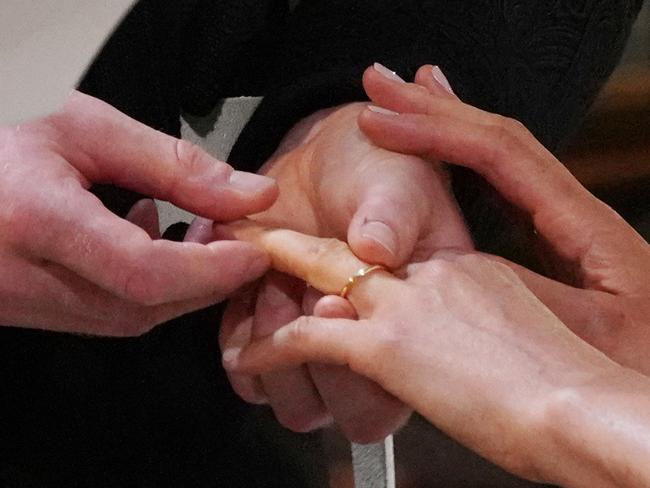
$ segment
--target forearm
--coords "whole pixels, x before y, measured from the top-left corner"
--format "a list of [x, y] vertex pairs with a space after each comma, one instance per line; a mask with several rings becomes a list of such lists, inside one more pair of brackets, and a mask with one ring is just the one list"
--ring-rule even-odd
[[650, 379], [634, 371], [617, 366], [604, 381], [560, 391], [548, 405], [544, 421], [545, 431], [555, 452], [546, 459], [541, 470], [554, 473], [549, 481], [570, 487], [607, 487], [611, 486], [634, 487], [650, 485], [650, 466], [647, 461], [650, 457]]

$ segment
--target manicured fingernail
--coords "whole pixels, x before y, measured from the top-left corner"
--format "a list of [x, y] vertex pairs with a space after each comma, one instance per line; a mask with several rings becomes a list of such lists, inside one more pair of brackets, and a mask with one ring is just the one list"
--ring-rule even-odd
[[451, 94], [454, 94], [453, 90], [448, 80], [441, 70], [438, 66], [432, 66], [432, 75], [435, 80], [447, 91]]
[[377, 62], [373, 63], [373, 68], [378, 72], [387, 78], [392, 80], [397, 81], [404, 83], [405, 81], [398, 75], [393, 71], [389, 69], [383, 65]]
[[386, 115], [394, 116], [399, 114], [400, 113], [396, 112], [380, 107], [373, 105], [368, 105], [367, 107], [370, 111], [381, 114]]
[[393, 256], [397, 254], [397, 237], [391, 228], [381, 221], [366, 221], [361, 228], [361, 237], [368, 239], [373, 240], [389, 252]]
[[237, 361], [241, 352], [241, 348], [231, 347], [233, 348], [228, 348], [223, 351], [222, 356], [222, 360], [223, 364], [226, 369], [232, 369], [236, 368]]
[[262, 175], [240, 171], [233, 171], [230, 176], [229, 183], [233, 188], [243, 191], [257, 191], [264, 190], [274, 185], [274, 181], [272, 179]]

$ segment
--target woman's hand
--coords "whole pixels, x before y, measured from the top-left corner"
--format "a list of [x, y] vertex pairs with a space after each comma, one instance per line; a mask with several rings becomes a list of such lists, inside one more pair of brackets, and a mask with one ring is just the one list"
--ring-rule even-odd
[[[461, 442], [514, 473], [531, 479], [560, 480], [553, 471], [557, 458], [565, 454], [557, 448], [548, 424], [556, 405], [584, 385], [606, 385], [619, 368], [601, 353], [574, 335], [531, 293], [511, 269], [482, 255], [440, 251], [428, 262], [409, 265], [404, 282], [382, 271], [369, 274], [351, 289], [349, 296], [361, 319], [302, 317], [272, 334], [245, 347], [225, 349], [223, 356], [225, 367], [235, 373], [260, 374], [284, 370], [298, 364], [316, 362], [344, 366], [373, 380]], [[260, 244], [271, 256], [275, 267], [305, 279], [324, 292], [331, 292], [362, 266], [342, 242], [314, 238], [284, 230], [261, 231], [244, 227], [235, 229], [236, 237]], [[316, 314], [329, 316], [346, 315], [347, 301], [337, 296], [325, 296], [316, 306]], [[577, 473], [584, 469], [570, 456], [562, 460]]]
[[480, 174], [506, 198], [529, 214], [540, 240], [550, 251], [554, 271], [553, 278], [544, 277], [507, 261], [501, 260], [512, 267], [531, 290], [574, 332], [618, 362], [650, 375], [650, 322], [650, 246], [615, 212], [588, 192], [520, 123], [464, 104], [437, 82], [431, 65], [419, 69], [416, 80], [420, 85], [397, 83], [368, 69], [364, 77], [365, 88], [372, 101], [401, 115], [364, 111], [359, 118], [360, 128], [377, 144], [391, 150], [417, 155], [433, 161], [443, 160], [468, 167]]
[[266, 209], [275, 200], [277, 189], [273, 181], [261, 176], [239, 172], [188, 144], [144, 126], [97, 99], [75, 92], [61, 111], [47, 118], [15, 127], [0, 127], [0, 324], [113, 336], [139, 335], [161, 322], [216, 302], [266, 271], [269, 258], [248, 244], [232, 242], [205, 245], [158, 240], [153, 201], [138, 203], [129, 215], [130, 222], [111, 213], [87, 190], [92, 183], [112, 183], [170, 201], [189, 210], [220, 220], [229, 220]]
[[[365, 111], [359, 121], [363, 130], [386, 147], [468, 166], [482, 175], [510, 201], [531, 214], [536, 229], [567, 263], [576, 263], [583, 287], [573, 287], [542, 277], [493, 256], [442, 251], [430, 261], [409, 266], [403, 282], [382, 273], [374, 273], [359, 283], [350, 298], [361, 320], [303, 317], [241, 350], [235, 348], [224, 351], [224, 365], [236, 373], [260, 373], [312, 361], [347, 365], [354, 371], [369, 377], [453, 436], [496, 463], [521, 476], [571, 486], [637, 486], [650, 481], [643, 459], [650, 453], [649, 379], [618, 365], [574, 334], [529, 291], [528, 286], [566, 317], [572, 327], [582, 334], [579, 317], [592, 333], [584, 335], [619, 360], [642, 370], [646, 365], [648, 314], [642, 313], [649, 299], [645, 282], [650, 264], [649, 247], [618, 215], [587, 192], [564, 167], [518, 124], [463, 104], [433, 79], [429, 66], [417, 74], [421, 86], [398, 84], [367, 71], [364, 82], [373, 101], [403, 114]], [[331, 294], [333, 277], [342, 284], [358, 265], [330, 242], [301, 244], [295, 235], [290, 240], [274, 239], [273, 232], [266, 238], [242, 235], [262, 244], [270, 253], [274, 267], [296, 274]], [[329, 317], [347, 314], [344, 300], [329, 295], [316, 304], [316, 313], [327, 308]], [[611, 320], [603, 312], [602, 303], [618, 308], [621, 321]], [[597, 338], [599, 329], [606, 339]]]
[[[432, 164], [417, 157], [401, 155], [379, 148], [370, 142], [358, 129], [357, 118], [366, 104], [355, 103], [319, 112], [297, 124], [287, 135], [276, 153], [261, 171], [275, 178], [280, 188], [280, 196], [273, 208], [253, 218], [268, 225], [292, 229], [316, 236], [334, 237], [347, 241], [354, 252], [367, 262], [380, 263], [392, 268], [428, 258], [434, 250], [445, 247], [471, 249], [472, 244], [454, 199], [448, 187], [447, 177], [439, 164]], [[252, 402], [269, 402], [280, 422], [293, 430], [304, 431], [329, 423], [333, 418], [348, 438], [360, 442], [377, 440], [392, 432], [407, 419], [410, 411], [375, 385], [341, 368], [308, 365], [289, 371], [253, 377], [230, 375], [232, 385], [242, 398]], [[319, 297], [302, 282], [278, 273], [267, 274], [258, 291], [231, 301], [222, 323], [221, 346], [225, 348], [271, 334], [278, 328], [304, 314], [311, 314], [313, 304]]]

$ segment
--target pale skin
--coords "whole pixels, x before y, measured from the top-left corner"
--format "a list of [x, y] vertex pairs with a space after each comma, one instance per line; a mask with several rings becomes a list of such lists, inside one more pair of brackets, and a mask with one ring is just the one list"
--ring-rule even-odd
[[[624, 341], [628, 346], [605, 349], [609, 357], [570, 330], [583, 331], [567, 318], [564, 324], [553, 311], [559, 306], [543, 292], [565, 285], [535, 275], [499, 258], [478, 253], [446, 250], [438, 252], [426, 262], [409, 265], [403, 280], [381, 272], [370, 274], [353, 289], [349, 297], [360, 319], [324, 317], [347, 316], [349, 305], [338, 296], [326, 296], [315, 306], [316, 317], [304, 317], [245, 347], [224, 350], [224, 365], [233, 372], [256, 374], [314, 361], [342, 365], [370, 378], [464, 444], [512, 472], [530, 479], [574, 487], [650, 486], [650, 379], [641, 374], [648, 345], [640, 331], [650, 326], [647, 321], [610, 323], [600, 320], [588, 321], [588, 315], [579, 307], [579, 316], [605, 336], [604, 345]], [[628, 315], [638, 317], [650, 296], [642, 281], [650, 264], [650, 248], [621, 218], [585, 190], [557, 160], [516, 123], [463, 104], [433, 79], [429, 66], [417, 73], [420, 86], [395, 83], [366, 72], [364, 83], [372, 101], [399, 114], [364, 111], [358, 120], [365, 133], [386, 147], [464, 165], [480, 173], [510, 201], [530, 214], [539, 235], [551, 243], [556, 252], [581, 270], [582, 286], [560, 304], [565, 304], [594, 292], [610, 295]], [[231, 232], [268, 249], [274, 266], [307, 280], [327, 293], [335, 292], [360, 265], [344, 246], [283, 230], [265, 231], [240, 223]], [[591, 255], [604, 256], [596, 273]]]
[[169, 201], [191, 211], [224, 222], [267, 209], [277, 197], [277, 185], [269, 178], [236, 171], [191, 145], [144, 126], [97, 99], [74, 91], [62, 109], [49, 117], [13, 127], [0, 127], [0, 319], [0, 324], [108, 336], [137, 336], [176, 316], [216, 303], [268, 270], [268, 256], [248, 243], [216, 242], [207, 245], [160, 240], [152, 200], [138, 202], [126, 221], [109, 212], [88, 189], [92, 183], [111, 183]]
[[[460, 213], [448, 187], [447, 176], [442, 168], [418, 157], [402, 155], [382, 149], [371, 143], [358, 129], [357, 118], [366, 106], [361, 103], [353, 103], [316, 113], [300, 122], [287, 134], [273, 157], [266, 163], [261, 172], [276, 179], [280, 188], [280, 197], [270, 209], [253, 217], [256, 221], [317, 236], [338, 238], [347, 241], [356, 255], [363, 260], [396, 268], [410, 262], [426, 259], [437, 249], [451, 246], [467, 250], [472, 249], [472, 244]], [[306, 431], [334, 422], [351, 441], [368, 442], [380, 439], [404, 424], [411, 410], [373, 383], [341, 367], [310, 364], [286, 371], [254, 376], [229, 374], [231, 385], [242, 398], [252, 403], [269, 403], [279, 421], [291, 430]], [[311, 314], [313, 306], [320, 296], [303, 282], [277, 272], [271, 272], [264, 278], [257, 292], [251, 291], [231, 301], [223, 319], [220, 332], [220, 345], [224, 348], [271, 334], [278, 328], [304, 314]], [[210, 226], [200, 219], [188, 231], [188, 239], [206, 242], [211, 239]]]

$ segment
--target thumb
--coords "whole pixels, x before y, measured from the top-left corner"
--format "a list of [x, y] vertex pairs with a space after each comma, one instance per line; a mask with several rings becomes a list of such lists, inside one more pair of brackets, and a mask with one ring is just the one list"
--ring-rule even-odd
[[347, 229], [347, 240], [352, 251], [363, 261], [381, 264], [391, 268], [397, 268], [406, 263], [412, 255], [419, 238], [430, 224], [427, 193], [432, 192], [436, 184], [428, 163], [416, 157], [393, 154], [382, 151], [370, 172], [364, 172], [361, 177], [355, 211]]
[[104, 102], [75, 91], [69, 98], [62, 110], [45, 120], [55, 128], [60, 141], [64, 141], [62, 155], [92, 183], [110, 183], [171, 202], [187, 210], [217, 220], [230, 220], [266, 209], [277, 197], [277, 187], [274, 181], [263, 176], [237, 171], [225, 163], [214, 159], [202, 150], [188, 142], [164, 134], [134, 120]]
[[396, 268], [404, 264], [413, 251], [419, 234], [417, 217], [407, 209], [407, 202], [393, 200], [388, 194], [369, 199], [363, 202], [354, 215], [349, 225], [347, 239], [351, 249], [363, 261], [382, 264], [390, 268]]

